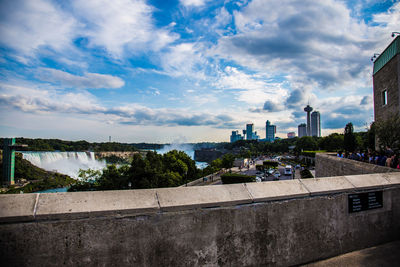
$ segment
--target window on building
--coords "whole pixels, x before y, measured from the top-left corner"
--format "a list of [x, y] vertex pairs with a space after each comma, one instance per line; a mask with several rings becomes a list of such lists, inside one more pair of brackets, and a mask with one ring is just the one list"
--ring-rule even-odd
[[387, 103], [387, 90], [383, 90], [385, 91], [382, 91], [382, 105], [387, 105], [388, 101]]

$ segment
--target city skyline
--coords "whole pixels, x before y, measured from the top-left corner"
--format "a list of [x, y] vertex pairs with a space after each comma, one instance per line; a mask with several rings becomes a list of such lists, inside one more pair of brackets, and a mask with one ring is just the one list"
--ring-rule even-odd
[[356, 0], [352, 1], [302, 1], [298, 0], [268, 1], [209, 1], [205, 0], [147, 1], [142, 0], [90, 1], [79, 0], [71, 2], [40, 0], [35, 2], [20, 0], [0, 3], [0, 68], [0, 137], [56, 138], [69, 140], [108, 141], [110, 135], [115, 142], [141, 142], [170, 143], [177, 142], [228, 141], [229, 132], [251, 122], [255, 124], [254, 131], [264, 134], [266, 117], [276, 125], [277, 136], [285, 139], [288, 132], [297, 132], [299, 124], [307, 121], [303, 108], [309, 103], [322, 114], [321, 127], [323, 136], [333, 132], [342, 132], [346, 123], [352, 122], [356, 130], [365, 130], [365, 125], [373, 121], [371, 56], [382, 51], [392, 41], [391, 32], [400, 30], [400, 3], [393, 1]]

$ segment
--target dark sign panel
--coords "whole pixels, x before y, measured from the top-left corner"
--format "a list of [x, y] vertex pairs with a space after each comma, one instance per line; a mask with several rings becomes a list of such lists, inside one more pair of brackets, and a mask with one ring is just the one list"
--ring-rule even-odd
[[357, 212], [362, 211], [374, 209], [383, 207], [383, 192], [381, 191], [376, 191], [374, 192], [368, 192], [364, 193], [352, 194], [348, 195], [348, 201], [349, 213]]

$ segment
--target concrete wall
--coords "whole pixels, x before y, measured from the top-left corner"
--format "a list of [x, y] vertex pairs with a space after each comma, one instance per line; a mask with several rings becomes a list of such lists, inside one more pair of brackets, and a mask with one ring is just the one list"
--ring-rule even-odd
[[334, 176], [353, 175], [368, 174], [377, 173], [400, 172], [399, 170], [387, 167], [362, 162], [338, 157], [334, 154], [324, 153], [317, 153], [315, 159], [315, 177], [327, 177]]
[[[0, 195], [0, 259], [3, 266], [215, 266], [284, 266], [305, 263], [390, 241], [400, 239], [400, 173], [395, 173], [353, 176], [229, 185], [138, 190], [44, 194]], [[353, 213], [348, 213], [348, 193], [383, 190], [383, 208]]]
[[[386, 119], [392, 115], [390, 114], [400, 113], [400, 56], [399, 54], [394, 57], [381, 69], [373, 76], [374, 102], [374, 107], [375, 121], [379, 121], [383, 119]], [[387, 97], [388, 102], [387, 105], [382, 105], [382, 92], [386, 89], [388, 94]]]

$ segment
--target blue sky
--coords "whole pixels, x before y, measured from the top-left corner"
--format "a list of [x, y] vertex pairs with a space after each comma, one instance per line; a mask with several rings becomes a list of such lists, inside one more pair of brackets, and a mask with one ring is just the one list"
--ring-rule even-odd
[[304, 106], [308, 103], [321, 113], [322, 133], [341, 132], [347, 122], [352, 122], [359, 131], [373, 121], [372, 82], [372, 69], [371, 56], [382, 51], [392, 40], [391, 31], [400, 31], [400, 3], [396, 1], [361, 0], [347, 1], [273, 0], [233, 1], [183, 0], [172, 1], [116, 0], [112, 1], [88, 0], [65, 1], [31, 0], [0, 1], [0, 135], [67, 139], [71, 140], [108, 141], [108, 136], [119, 142], [179, 142], [228, 141], [231, 131], [244, 129], [246, 123], [253, 122], [261, 138], [265, 138], [264, 121], [268, 120], [277, 125], [278, 136], [283, 137], [290, 131], [297, 131], [297, 125], [305, 121]]

